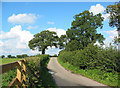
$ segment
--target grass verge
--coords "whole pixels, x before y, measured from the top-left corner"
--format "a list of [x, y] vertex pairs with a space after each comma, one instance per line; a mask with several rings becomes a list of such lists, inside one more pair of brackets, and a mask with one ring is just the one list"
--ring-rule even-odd
[[57, 59], [60, 64], [65, 68], [73, 72], [74, 73], [79, 74], [94, 80], [107, 85], [113, 87], [117, 87], [118, 88], [118, 73], [114, 73], [114, 75], [111, 71], [110, 73], [98, 70], [99, 69], [93, 69], [89, 70], [85, 69], [87, 70], [79, 69], [79, 68], [72, 65], [68, 63], [65, 63], [60, 60], [60, 58]]

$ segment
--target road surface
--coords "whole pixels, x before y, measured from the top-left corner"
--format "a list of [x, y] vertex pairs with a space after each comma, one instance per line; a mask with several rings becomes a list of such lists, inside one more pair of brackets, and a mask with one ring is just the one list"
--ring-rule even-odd
[[102, 84], [90, 79], [80, 75], [74, 74], [69, 71], [68, 71], [59, 64], [56, 57], [51, 57], [51, 58], [48, 64], [48, 68], [50, 72], [51, 72], [54, 79], [56, 83], [59, 87], [70, 86], [68, 88], [71, 86], [71, 87], [74, 86], [73, 88], [75, 87], [79, 88], [83, 87], [81, 88], [90, 88], [88, 87], [93, 88], [98, 88], [98, 86], [102, 86], [99, 88], [105, 88], [103, 87], [107, 88], [111, 88], [107, 86], [103, 84]]

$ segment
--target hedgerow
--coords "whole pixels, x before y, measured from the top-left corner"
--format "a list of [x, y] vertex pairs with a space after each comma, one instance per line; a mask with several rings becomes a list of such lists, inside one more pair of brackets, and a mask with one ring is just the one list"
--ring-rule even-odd
[[118, 55], [118, 50], [112, 47], [112, 46], [108, 48], [107, 46], [107, 48], [103, 48], [99, 46], [91, 44], [90, 44], [82, 50], [81, 48], [81, 50], [71, 51], [66, 51], [64, 50], [60, 52], [59, 57], [63, 62], [66, 62], [71, 64], [72, 65], [79, 67], [81, 69], [98, 69], [102, 71], [111, 72], [120, 72], [120, 64], [119, 66], [120, 59]]
[[28, 87], [32, 87], [37, 88], [39, 87], [42, 88], [40, 87], [45, 88], [47, 87], [48, 88], [52, 86], [54, 88], [55, 87], [56, 88], [56, 85], [50, 73], [48, 73], [47, 65], [49, 60], [49, 55], [38, 55], [35, 57], [31, 57], [28, 59], [27, 57], [26, 61], [27, 59], [26, 67], [27, 65], [27, 76], [28, 74], [27, 83]]

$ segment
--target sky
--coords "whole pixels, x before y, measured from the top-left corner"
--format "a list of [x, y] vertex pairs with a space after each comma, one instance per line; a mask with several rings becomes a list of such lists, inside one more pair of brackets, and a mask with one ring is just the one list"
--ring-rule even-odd
[[[106, 39], [104, 42], [106, 47], [107, 46], [108, 46], [111, 41], [113, 40], [114, 36], [117, 36], [117, 32], [115, 27], [113, 28], [109, 27], [109, 18], [108, 20], [109, 14], [104, 14], [104, 12], [105, 8], [109, 5], [113, 5], [115, 3], [113, 2], [2, 2], [2, 27], [0, 27], [0, 55], [6, 55], [6, 56], [10, 54], [13, 55], [18, 55], [22, 54], [35, 55], [40, 53], [42, 53], [37, 51], [33, 51], [28, 47], [28, 43], [33, 37], [33, 35], [45, 30], [54, 31], [58, 34], [59, 37], [64, 34], [66, 34], [66, 32], [71, 26], [72, 21], [74, 20], [73, 16], [77, 14], [81, 13], [86, 10], [88, 10], [94, 14], [95, 15], [99, 13], [101, 13], [104, 18], [105, 18], [103, 22], [103, 27], [104, 28], [100, 29], [98, 27], [97, 32], [103, 34]], [[58, 54], [60, 50], [61, 49], [57, 49], [48, 47], [48, 50], [46, 50], [46, 54], [52, 54], [50, 55]]]

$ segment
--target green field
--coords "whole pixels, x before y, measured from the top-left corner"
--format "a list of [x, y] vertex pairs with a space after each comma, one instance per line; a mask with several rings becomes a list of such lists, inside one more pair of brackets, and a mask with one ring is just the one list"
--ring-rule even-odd
[[0, 63], [0, 65], [3, 64], [11, 63], [19, 60], [22, 60], [24, 58], [4, 58], [3, 60], [2, 58], [2, 63]]

